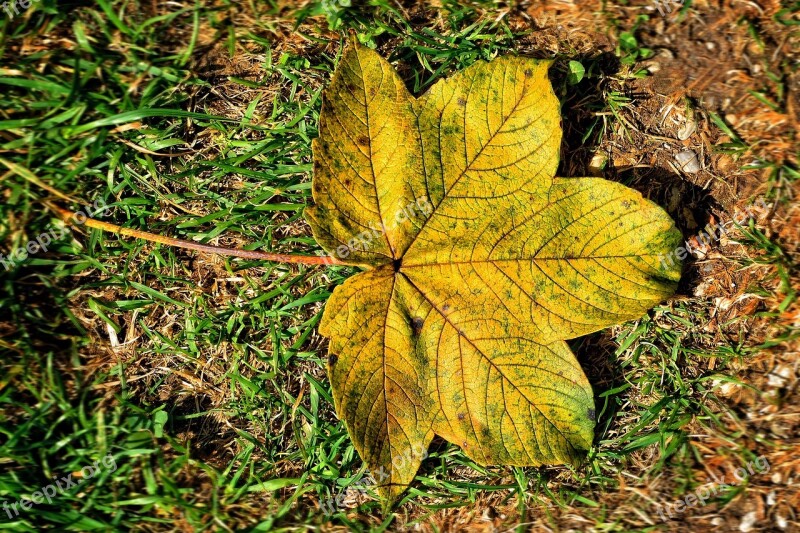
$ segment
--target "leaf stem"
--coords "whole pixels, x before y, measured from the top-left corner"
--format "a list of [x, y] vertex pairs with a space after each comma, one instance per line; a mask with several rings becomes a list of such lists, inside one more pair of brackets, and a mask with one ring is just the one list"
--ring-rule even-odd
[[51, 204], [51, 207], [64, 222], [74, 227], [85, 226], [122, 235], [129, 236], [148, 241], [181, 248], [227, 256], [284, 263], [311, 265], [338, 265], [344, 263], [331, 256], [312, 256], [285, 254], [229, 248], [202, 244], [191, 241], [173, 238], [138, 230], [119, 226], [114, 224], [83, 216], [83, 220], [79, 220], [76, 213]]

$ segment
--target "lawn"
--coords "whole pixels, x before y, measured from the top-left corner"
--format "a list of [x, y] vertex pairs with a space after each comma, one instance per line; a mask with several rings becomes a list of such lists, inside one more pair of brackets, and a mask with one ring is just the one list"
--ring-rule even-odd
[[[16, 531], [388, 530], [647, 531], [800, 531], [798, 360], [800, 352], [800, 177], [797, 133], [800, 85], [800, 5], [793, 1], [579, 2], [418, 2], [327, 0], [319, 2], [172, 2], [11, 2], [0, 13], [0, 321], [0, 528]], [[316, 136], [323, 93], [350, 35], [389, 58], [415, 96], [458, 69], [508, 53], [555, 59], [549, 75], [562, 107], [563, 138], [558, 176], [599, 176], [631, 186], [669, 211], [690, 246], [678, 292], [639, 319], [570, 342], [593, 386], [598, 418], [593, 449], [578, 467], [479, 466], [454, 445], [436, 438], [413, 483], [393, 512], [384, 515], [363, 463], [335, 412], [326, 371], [327, 340], [316, 331], [326, 299], [356, 268], [292, 265], [184, 250], [85, 227], [67, 228], [56, 210], [64, 207], [119, 226], [223, 247], [309, 255], [323, 254], [302, 214], [311, 201], [312, 141]]]

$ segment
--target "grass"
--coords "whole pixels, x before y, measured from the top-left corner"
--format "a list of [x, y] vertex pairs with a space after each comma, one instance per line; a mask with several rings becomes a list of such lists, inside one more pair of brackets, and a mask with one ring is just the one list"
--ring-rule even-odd
[[[620, 487], [638, 476], [646, 482], [672, 475], [668, 490], [678, 497], [700, 484], [692, 467], [703, 460], [709, 442], [725, 442], [716, 451], [740, 465], [753, 458], [737, 414], [718, 397], [721, 385], [740, 382], [733, 371], [764, 347], [783, 345], [798, 334], [790, 327], [758, 341], [729, 334], [736, 324], [705, 331], [712, 310], [708, 302], [677, 298], [637, 321], [573, 342], [596, 390], [599, 419], [596, 444], [583, 466], [539, 468], [479, 467], [454, 446], [438, 440], [396, 513], [384, 518], [364, 477], [367, 472], [335, 414], [324, 370], [326, 346], [315, 330], [329, 292], [354, 271], [345, 267], [309, 268], [204, 256], [93, 231], [69, 233], [0, 274], [0, 347], [4, 369], [0, 383], [0, 499], [13, 504], [58, 479], [110, 455], [115, 464], [35, 508], [8, 519], [0, 511], [0, 528], [14, 530], [266, 530], [321, 526], [367, 531], [415, 525], [447, 530], [445, 518], [496, 509], [516, 510], [515, 523], [541, 519], [540, 509], [579, 509], [599, 531], [630, 528], [617, 512]], [[378, 0], [362, 9], [335, 2], [310, 2], [301, 8], [223, 1], [158, 9], [144, 2], [100, 0], [92, 5], [64, 5], [42, 0], [21, 15], [2, 19], [0, 89], [0, 179], [6, 199], [0, 206], [0, 236], [4, 257], [61, 224], [46, 206], [48, 202], [72, 207], [101, 200], [110, 206], [106, 219], [126, 226], [204, 242], [289, 253], [321, 253], [301, 216], [310, 199], [311, 141], [315, 136], [322, 90], [338, 60], [339, 45], [350, 31], [391, 58], [416, 94], [452, 71], [511, 50], [531, 51], [531, 29], [507, 23], [507, 10], [490, 2], [450, 3], [436, 13]], [[625, 34], [616, 51], [623, 69], [618, 77], [604, 66], [605, 58], [567, 48], [558, 52], [553, 76], [567, 116], [576, 122], [569, 150], [626, 140], [625, 117], [634, 98], [625, 81], [642, 77], [637, 62], [651, 54], [633, 35], [646, 18], [615, 19], [607, 30]], [[777, 294], [781, 303], [769, 320], [795, 305], [796, 262], [780, 245], [753, 226], [744, 229], [742, 242], [755, 256], [741, 268], [777, 267], [779, 285], [759, 284], [765, 299]], [[784, 161], [757, 163], [770, 170], [775, 191], [796, 184], [796, 167]], [[587, 75], [575, 85], [568, 81], [569, 62], [579, 56]], [[744, 154], [748, 145], [731, 129], [724, 149]], [[327, 517], [316, 506], [344, 493], [344, 504]], [[646, 507], [657, 499], [644, 495], [635, 504]]]

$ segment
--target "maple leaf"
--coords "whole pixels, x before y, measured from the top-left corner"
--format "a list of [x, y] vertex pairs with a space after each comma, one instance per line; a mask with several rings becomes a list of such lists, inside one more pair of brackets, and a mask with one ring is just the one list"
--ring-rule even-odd
[[475, 64], [438, 83], [418, 99], [411, 96], [391, 65], [375, 52], [354, 42], [347, 48], [324, 95], [318, 137], [314, 142], [313, 206], [305, 211], [317, 242], [340, 260], [365, 269], [336, 288], [326, 305], [319, 332], [330, 339], [328, 366], [335, 406], [363, 460], [379, 481], [378, 492], [391, 504], [411, 482], [435, 433], [456, 444], [478, 464], [532, 465], [576, 463], [593, 443], [594, 407], [592, 388], [565, 341], [637, 317], [674, 292], [681, 272], [678, 261], [663, 261], [681, 240], [673, 222], [661, 208], [625, 186], [599, 178], [555, 178], [561, 139], [559, 104], [546, 75], [551, 62], [511, 56]]

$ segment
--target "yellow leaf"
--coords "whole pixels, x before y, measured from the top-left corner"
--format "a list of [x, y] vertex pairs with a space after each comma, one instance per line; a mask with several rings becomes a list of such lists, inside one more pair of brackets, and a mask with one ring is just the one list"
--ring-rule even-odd
[[336, 411], [343, 420], [358, 452], [369, 466], [383, 496], [391, 501], [401, 494], [414, 476], [433, 436], [432, 425], [436, 407], [427, 391], [431, 368], [415, 330], [417, 324], [407, 318], [427, 314], [430, 307], [402, 276], [396, 276], [391, 267], [384, 266], [355, 276], [336, 289], [327, 304], [319, 332], [330, 338], [328, 371], [332, 384]]
[[326, 250], [347, 263], [367, 268], [335, 289], [326, 306], [319, 332], [330, 338], [329, 371], [336, 409], [388, 503], [395, 501], [412, 480], [435, 433], [456, 444], [478, 463], [520, 465], [576, 463], [592, 445], [594, 422], [593, 390], [565, 341], [638, 316], [673, 292], [680, 275], [680, 263], [665, 260], [681, 238], [665, 211], [626, 186], [596, 178], [555, 178], [561, 137], [559, 106], [546, 75], [550, 62], [517, 57], [477, 63], [434, 86], [417, 100], [410, 95], [390, 65], [373, 51], [353, 43], [346, 51], [324, 98], [319, 137], [314, 144], [313, 206], [306, 211], [315, 236]]
[[[449, 233], [426, 230], [420, 233], [404, 259], [400, 270], [437, 309], [449, 305], [451, 318], [462, 323], [462, 331], [478, 335], [488, 327], [497, 335], [521, 335], [544, 342], [574, 338], [638, 316], [673, 293], [681, 270], [662, 265], [661, 257], [677, 246], [680, 236], [669, 216], [633, 189], [599, 178], [556, 178], [541, 207], [533, 207], [522, 199], [501, 217], [490, 211], [480, 212], [449, 229]], [[494, 310], [503, 317], [494, 322], [469, 320], [477, 316], [491, 317]]]
[[415, 200], [413, 190], [424, 184], [419, 155], [419, 138], [411, 105], [412, 98], [392, 67], [377, 54], [365, 48], [350, 47], [344, 56], [325, 94], [319, 128], [319, 137], [312, 142], [314, 157], [313, 206], [305, 211], [318, 242], [325, 248], [341, 256], [354, 264], [377, 265], [397, 257], [414, 235], [408, 226], [396, 219]]

